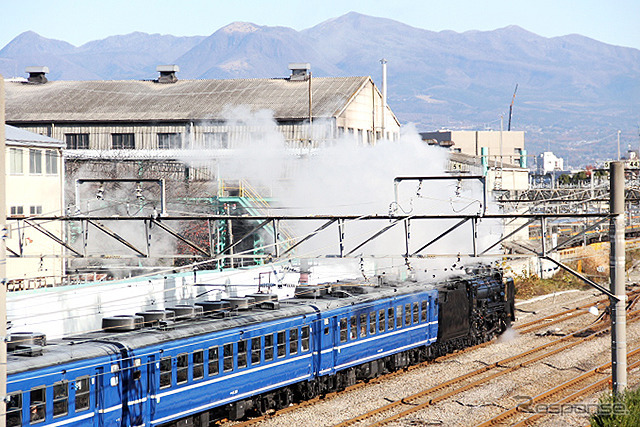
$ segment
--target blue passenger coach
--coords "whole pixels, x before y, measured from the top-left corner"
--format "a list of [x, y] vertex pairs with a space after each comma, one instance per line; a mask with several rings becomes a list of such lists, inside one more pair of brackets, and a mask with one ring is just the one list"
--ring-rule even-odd
[[[44, 344], [43, 337], [24, 334], [21, 342], [15, 339], [9, 361], [7, 425], [88, 426], [160, 426], [187, 425], [206, 426], [218, 419], [239, 419], [250, 413], [262, 413], [287, 406], [292, 402], [321, 395], [440, 354], [443, 348], [437, 341], [442, 332], [438, 327], [443, 289], [423, 284], [403, 284], [391, 286], [354, 286], [338, 285], [301, 288], [294, 299], [283, 301], [245, 298], [245, 310], [223, 302], [202, 304], [204, 312], [198, 315], [176, 316], [177, 312], [156, 310], [153, 316], [122, 316], [115, 327], [106, 324], [106, 330]], [[481, 283], [486, 287], [494, 286], [494, 306], [507, 307], [501, 276]], [[446, 289], [472, 295], [470, 281], [460, 280]], [[461, 311], [472, 313], [473, 297]]]

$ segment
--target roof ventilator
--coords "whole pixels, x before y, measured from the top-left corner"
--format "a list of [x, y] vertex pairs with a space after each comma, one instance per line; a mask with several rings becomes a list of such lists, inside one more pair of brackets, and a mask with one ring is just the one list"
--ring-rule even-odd
[[115, 316], [104, 317], [102, 320], [102, 327], [103, 331], [108, 332], [128, 332], [133, 331], [139, 329], [144, 325], [145, 321], [144, 316], [134, 315], [117, 315]]
[[231, 304], [226, 301], [204, 301], [195, 303], [196, 306], [202, 307], [204, 312], [204, 316], [208, 316], [216, 318], [221, 318], [229, 316], [229, 312], [231, 311]]
[[159, 83], [174, 83], [178, 81], [176, 74], [179, 70], [179, 65], [160, 65], [156, 67], [156, 71], [160, 73], [160, 75], [157, 81]]
[[292, 81], [305, 81], [309, 79], [311, 75], [310, 70], [310, 63], [289, 63], [289, 69], [291, 70], [291, 74], [289, 80]]
[[255, 303], [255, 299], [251, 297], [227, 297], [229, 298], [224, 298], [220, 301], [225, 301], [229, 303], [232, 311], [249, 310], [253, 307]]
[[278, 298], [277, 294], [256, 293], [254, 294], [250, 294], [246, 296], [254, 299], [255, 303], [255, 307], [258, 308], [272, 310], [279, 308]]
[[46, 335], [42, 333], [28, 332], [15, 332], [10, 335], [7, 344], [7, 351], [16, 355], [31, 357], [43, 355], [43, 348], [46, 344]]
[[330, 285], [305, 285], [303, 286], [297, 286], [295, 289], [295, 298], [301, 298], [305, 299], [316, 298], [321, 298], [327, 295], [330, 291]]
[[49, 68], [45, 66], [29, 66], [31, 67], [26, 67], [25, 72], [30, 74], [27, 80], [29, 84], [43, 84], [48, 82], [48, 80], [45, 75], [45, 74], [49, 73]]
[[184, 304], [178, 304], [177, 306], [171, 307], [165, 309], [175, 313], [175, 320], [183, 320], [192, 319], [203, 314], [204, 311], [202, 306], [196, 306]]
[[166, 325], [170, 322], [172, 322], [175, 316], [175, 312], [167, 310], [154, 309], [136, 313], [137, 316], [142, 316], [144, 319], [144, 326], [148, 327], [161, 326]]

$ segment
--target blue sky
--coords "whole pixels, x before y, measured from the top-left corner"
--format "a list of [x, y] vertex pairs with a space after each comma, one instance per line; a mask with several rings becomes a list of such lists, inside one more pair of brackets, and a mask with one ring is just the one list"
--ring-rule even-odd
[[412, 26], [436, 31], [449, 30], [460, 32], [470, 30], [491, 30], [514, 24], [543, 36], [550, 37], [576, 33], [611, 44], [640, 48], [640, 0], [412, 0], [340, 0], [303, 1], [261, 0], [33, 0], [24, 1], [3, 1], [0, 10], [0, 48], [23, 31], [32, 30], [45, 37], [63, 40], [78, 46], [89, 41], [136, 31], [184, 36], [191, 35], [209, 35], [221, 27], [235, 21], [247, 21], [260, 25], [289, 27], [299, 30], [307, 28], [350, 11], [397, 20]]

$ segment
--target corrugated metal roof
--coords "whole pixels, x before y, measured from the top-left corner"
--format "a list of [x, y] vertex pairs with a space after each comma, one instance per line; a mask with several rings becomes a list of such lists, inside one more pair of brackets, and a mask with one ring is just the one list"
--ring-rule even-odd
[[5, 125], [5, 137], [7, 145], [35, 146], [54, 147], [64, 147], [65, 143], [59, 140], [21, 129], [9, 125]]
[[[223, 120], [227, 110], [244, 105], [252, 111], [267, 109], [273, 111], [274, 118], [284, 120], [303, 119], [309, 116], [308, 81], [291, 81], [287, 79], [238, 79], [234, 80], [183, 80], [170, 84], [162, 84], [151, 81], [55, 81], [37, 85], [18, 82], [7, 82], [5, 86], [6, 92], [6, 122], [121, 121]], [[329, 77], [312, 79], [313, 117], [333, 117], [350, 101], [354, 93], [368, 81], [369, 77]]]

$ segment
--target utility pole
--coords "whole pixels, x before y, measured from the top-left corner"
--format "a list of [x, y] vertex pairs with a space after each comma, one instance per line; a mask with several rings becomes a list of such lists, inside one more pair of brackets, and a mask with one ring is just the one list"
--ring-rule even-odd
[[624, 213], [625, 191], [624, 162], [617, 161], [610, 164], [610, 214], [613, 215], [610, 220], [610, 292], [616, 296], [617, 300], [612, 298], [610, 302], [612, 309], [611, 317], [612, 325], [611, 333], [612, 351], [612, 379], [613, 393], [618, 394], [624, 391], [627, 386], [627, 363], [626, 322], [625, 261], [625, 217]]
[[382, 115], [381, 120], [382, 136], [383, 140], [386, 136], [386, 121], [387, 99], [387, 60], [383, 58], [379, 61], [382, 65]]
[[7, 394], [6, 390], [7, 380], [7, 334], [6, 297], [6, 287], [7, 283], [6, 270], [6, 175], [5, 166], [6, 168], [5, 112], [5, 103], [4, 78], [0, 74], [0, 153], [3, 153], [0, 157], [0, 229], [2, 241], [0, 244], [0, 426], [6, 426], [6, 398]]
[[621, 130], [618, 130], [617, 133], [617, 161], [620, 161], [621, 159], [620, 142], [620, 138]]

